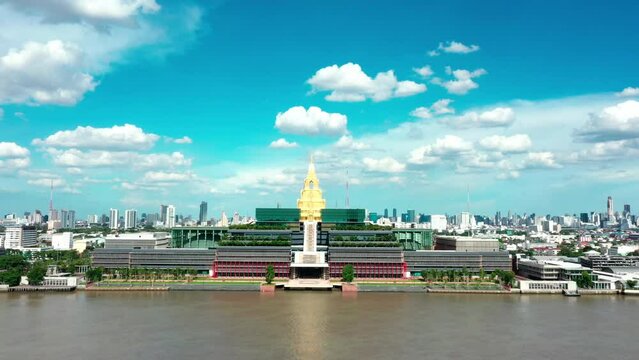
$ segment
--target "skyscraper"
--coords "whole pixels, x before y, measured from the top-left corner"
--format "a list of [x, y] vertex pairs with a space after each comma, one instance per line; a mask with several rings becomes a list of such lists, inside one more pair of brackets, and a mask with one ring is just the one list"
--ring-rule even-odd
[[200, 205], [199, 220], [200, 224], [204, 224], [207, 220], [207, 209], [208, 205], [207, 202], [203, 201], [202, 201]]
[[166, 224], [167, 218], [167, 205], [160, 205], [160, 221], [165, 224]]
[[67, 215], [67, 224], [66, 228], [74, 229], [75, 227], [75, 211], [73, 210], [68, 210]]
[[415, 210], [409, 210], [411, 209], [407, 210], [407, 222], [416, 222]]
[[133, 209], [131, 209], [125, 211], [125, 221], [124, 228], [127, 229], [135, 228], [137, 225], [137, 211]]
[[624, 218], [631, 214], [631, 209], [629, 204], [624, 204], [623, 212], [623, 216]]
[[118, 229], [119, 213], [118, 209], [113, 209], [112, 207], [109, 212], [109, 228], [112, 229]]
[[607, 220], [612, 221], [610, 220], [614, 219], [614, 213], [613, 200], [611, 196], [608, 196], [607, 203]]
[[68, 219], [68, 211], [64, 209], [60, 209], [60, 214], [61, 228], [65, 228], [63, 229], [69, 228]]
[[393, 216], [393, 220], [396, 221], [397, 219], [397, 209], [395, 208], [393, 208], [392, 212]]
[[384, 211], [384, 218], [388, 218], [389, 213], [388, 208], [385, 208]]
[[165, 220], [165, 225], [167, 228], [171, 228], [175, 227], [175, 214], [176, 210], [174, 206], [172, 205], [168, 205], [167, 207], [166, 205]]

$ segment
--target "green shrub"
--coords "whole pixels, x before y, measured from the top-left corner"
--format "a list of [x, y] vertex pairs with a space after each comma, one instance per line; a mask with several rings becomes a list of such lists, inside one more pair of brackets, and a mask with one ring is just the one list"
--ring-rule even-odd
[[353, 265], [349, 264], [348, 264], [343, 267], [342, 274], [342, 280], [349, 283], [353, 281], [355, 277], [354, 269]]

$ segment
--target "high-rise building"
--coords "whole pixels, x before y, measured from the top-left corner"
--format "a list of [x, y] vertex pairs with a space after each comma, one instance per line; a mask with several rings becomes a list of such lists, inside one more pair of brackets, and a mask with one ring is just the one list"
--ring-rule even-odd
[[416, 222], [415, 210], [407, 210], [407, 215], [408, 217], [407, 222]]
[[93, 215], [88, 215], [87, 220], [87, 221], [89, 224], [93, 224], [98, 223], [100, 219], [99, 218], [97, 214]]
[[200, 224], [202, 224], [206, 223], [207, 219], [207, 208], [208, 206], [207, 202], [203, 201], [202, 201], [200, 205], [199, 220]]
[[118, 209], [110, 209], [109, 214], [109, 228], [112, 229], [118, 229], [119, 225], [118, 223], [119, 221], [119, 213]]
[[395, 208], [393, 208], [392, 213], [393, 216], [392, 217], [393, 221], [396, 221], [397, 219], [397, 209]]
[[471, 228], [471, 216], [469, 212], [463, 212], [460, 214], [459, 225], [460, 229], [465, 230], [466, 230]]
[[59, 220], [61, 221], [61, 227], [63, 228], [67, 228], [69, 227], [68, 220], [68, 211], [65, 209], [61, 209], [59, 214], [60, 216]]
[[385, 208], [384, 211], [384, 218], [388, 218], [389, 213], [388, 208]]
[[613, 200], [611, 196], [608, 196], [607, 203], [607, 220], [612, 221], [610, 220], [614, 219], [614, 211]]
[[160, 205], [160, 221], [165, 224], [166, 224], [167, 218], [167, 210], [168, 206], [166, 205]]
[[67, 213], [67, 224], [66, 228], [70, 228], [71, 229], [75, 228], [75, 211], [73, 210], [68, 210]]
[[33, 247], [37, 245], [37, 235], [35, 227], [28, 227], [19, 226], [15, 227], [10, 227], [6, 228], [5, 232], [5, 236], [4, 247], [8, 249], [17, 249], [27, 247]]
[[590, 217], [588, 213], [581, 213], [580, 216], [580, 221], [583, 223], [589, 223], [590, 221]]
[[631, 209], [629, 204], [624, 204], [623, 213], [623, 217], [625, 218], [629, 215], [631, 214]]
[[171, 228], [175, 227], [175, 214], [176, 210], [174, 206], [169, 204], [166, 208], [165, 225], [167, 228]]
[[125, 210], [124, 228], [127, 229], [135, 228], [137, 225], [137, 211], [133, 209], [128, 209], [130, 210]]

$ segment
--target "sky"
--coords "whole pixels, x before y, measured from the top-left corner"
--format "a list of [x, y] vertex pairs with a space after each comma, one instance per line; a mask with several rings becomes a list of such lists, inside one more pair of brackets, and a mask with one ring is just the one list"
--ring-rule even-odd
[[175, 204], [178, 214], [197, 216], [200, 201], [208, 201], [209, 216], [219, 217], [222, 211], [254, 216], [254, 207], [294, 207], [312, 154], [328, 207], [345, 207], [347, 188], [351, 206], [377, 211], [414, 209], [425, 214], [456, 213], [466, 210], [468, 194], [473, 214], [515, 213], [560, 214], [605, 210], [607, 196], [613, 196], [616, 211], [626, 204], [639, 208], [639, 32], [635, 31], [639, 2], [561, 1], [275, 1], [51, 0], [0, 0], [0, 212], [4, 214], [48, 209], [49, 189], [53, 182], [55, 208], [75, 209], [79, 216], [108, 213], [109, 207], [158, 213], [160, 204]]

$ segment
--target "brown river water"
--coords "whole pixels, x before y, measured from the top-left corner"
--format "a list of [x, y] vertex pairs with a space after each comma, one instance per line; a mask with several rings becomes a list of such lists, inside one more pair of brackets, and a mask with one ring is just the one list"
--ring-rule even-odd
[[560, 295], [467, 295], [404, 293], [363, 293], [348, 295], [337, 292], [279, 292], [269, 295], [252, 292], [100, 292], [0, 294], [0, 359], [106, 359], [110, 360], [131, 359], [518, 359], [639, 359], [639, 297], [601, 296], [564, 297]]

